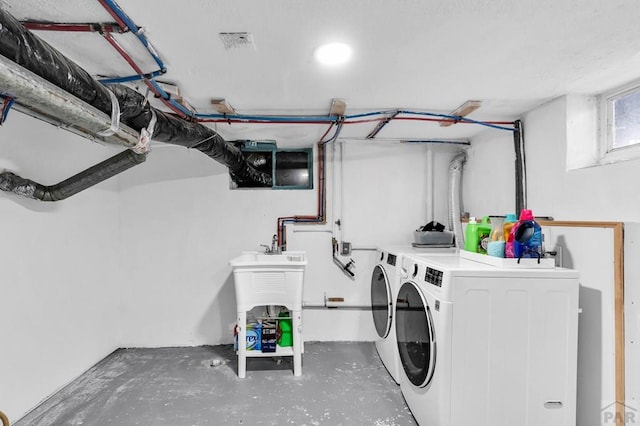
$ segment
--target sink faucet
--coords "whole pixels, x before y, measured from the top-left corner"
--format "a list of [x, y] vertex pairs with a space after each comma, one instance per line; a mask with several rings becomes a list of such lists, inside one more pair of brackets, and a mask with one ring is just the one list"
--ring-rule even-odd
[[276, 234], [274, 234], [272, 238], [271, 249], [271, 253], [274, 254], [278, 254], [280, 253], [280, 249], [277, 245], [278, 239]]
[[268, 245], [264, 244], [260, 244], [260, 247], [264, 247], [265, 248], [264, 253], [267, 254], [271, 254], [271, 249]]
[[270, 248], [269, 246], [264, 244], [260, 244], [260, 247], [264, 247], [265, 249], [264, 253], [267, 254], [278, 254], [280, 253], [280, 249], [277, 245], [277, 235], [273, 235], [271, 244]]

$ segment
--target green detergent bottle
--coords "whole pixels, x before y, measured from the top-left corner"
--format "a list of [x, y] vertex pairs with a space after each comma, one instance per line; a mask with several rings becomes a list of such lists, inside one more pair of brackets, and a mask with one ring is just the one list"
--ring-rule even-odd
[[289, 347], [293, 345], [292, 332], [292, 322], [291, 315], [288, 311], [284, 311], [279, 313], [278, 326], [277, 345], [283, 347]]
[[[483, 218], [482, 223], [478, 223], [475, 217], [471, 217], [465, 231], [465, 235], [464, 250], [476, 253], [486, 254], [486, 242], [487, 242], [491, 232], [491, 227], [488, 216]], [[486, 240], [483, 248], [483, 240]]]

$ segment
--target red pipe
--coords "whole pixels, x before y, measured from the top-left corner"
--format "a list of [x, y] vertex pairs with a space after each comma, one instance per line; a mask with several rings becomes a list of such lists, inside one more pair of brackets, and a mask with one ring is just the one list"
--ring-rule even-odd
[[333, 122], [320, 139], [318, 143], [318, 174], [317, 211], [316, 216], [307, 215], [305, 216], [295, 216], [279, 217], [277, 220], [277, 240], [278, 246], [286, 250], [286, 227], [285, 223], [289, 221], [298, 222], [305, 222], [317, 224], [326, 224], [326, 201], [324, 156], [325, 146], [324, 139], [334, 125]]
[[[98, 0], [98, 1], [107, 11], [121, 27], [127, 29], [128, 27], [126, 24], [110, 6], [106, 2], [102, 0]], [[129, 30], [137, 30], [135, 29], [129, 28]]]
[[101, 32], [101, 34], [105, 39], [122, 57], [142, 79], [147, 87], [160, 99], [162, 103], [171, 109], [175, 114], [184, 119], [188, 116], [178, 109], [177, 109], [166, 99], [162, 95], [148, 79], [144, 77], [144, 72], [114, 38], [110, 33], [105, 32]]
[[30, 21], [26, 21], [21, 24], [29, 30], [51, 31], [74, 32], [97, 32], [102, 31], [110, 33], [124, 33], [127, 29], [123, 29], [120, 25], [113, 23], [53, 23]]
[[120, 45], [113, 37], [110, 33], [106, 32], [101, 32], [101, 34], [105, 39], [123, 58], [134, 70], [138, 75], [143, 76], [144, 74], [143, 70], [139, 67], [131, 57]]
[[243, 119], [221, 118], [212, 119], [204, 118], [199, 118], [195, 121], [201, 122], [212, 123], [232, 123], [255, 124], [319, 124], [323, 125], [327, 124], [326, 122], [314, 121], [289, 121], [267, 120], [247, 120]]

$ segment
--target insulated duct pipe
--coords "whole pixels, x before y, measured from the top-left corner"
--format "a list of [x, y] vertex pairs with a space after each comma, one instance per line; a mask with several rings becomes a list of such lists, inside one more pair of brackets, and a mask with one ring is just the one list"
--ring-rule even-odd
[[466, 160], [466, 152], [462, 152], [453, 158], [449, 165], [449, 201], [448, 205], [449, 223], [449, 227], [454, 233], [456, 247], [461, 248], [464, 246], [464, 237], [462, 229], [461, 214], [461, 178], [463, 165]]
[[40, 184], [29, 179], [25, 179], [10, 172], [6, 172], [0, 173], [0, 190], [11, 192], [29, 198], [45, 201], [58, 201], [63, 200], [122, 172], [145, 161], [147, 154], [138, 154], [130, 150], [126, 150], [55, 185], [47, 186]]
[[[256, 170], [246, 162], [240, 150], [232, 144], [227, 142], [216, 132], [198, 123], [186, 121], [151, 107], [143, 96], [134, 90], [127, 87], [118, 85], [110, 86], [111, 91], [94, 79], [83, 69], [26, 29], [22, 24], [6, 11], [0, 8], [0, 54], [10, 60], [36, 74], [110, 116], [116, 114], [112, 101], [114, 94], [118, 101], [121, 121], [138, 131], [148, 127], [153, 115], [158, 118], [151, 139], [163, 142], [197, 149], [229, 168], [232, 177], [239, 182], [255, 182], [271, 186], [271, 176]], [[5, 91], [4, 87], [0, 87], [0, 91]], [[20, 104], [20, 98], [15, 100]]]

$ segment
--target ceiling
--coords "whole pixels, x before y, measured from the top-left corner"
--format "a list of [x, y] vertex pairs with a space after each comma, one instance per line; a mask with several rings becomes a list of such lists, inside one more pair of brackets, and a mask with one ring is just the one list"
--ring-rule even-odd
[[[480, 121], [511, 121], [544, 102], [565, 94], [594, 94], [640, 77], [640, 2], [633, 0], [403, 0], [394, 2], [377, 0], [278, 0], [269, 2], [253, 0], [192, 0], [179, 2], [166, 0], [117, 0], [117, 4], [140, 27], [166, 66], [167, 72], [156, 79], [177, 84], [182, 95], [200, 114], [217, 114], [210, 102], [212, 98], [225, 98], [239, 115], [298, 116], [327, 116], [333, 98], [346, 100], [346, 115], [396, 110], [447, 114], [468, 100], [482, 100], [482, 106], [468, 117]], [[99, 34], [40, 31], [36, 33], [95, 76], [126, 76], [135, 74], [129, 66]], [[50, 21], [59, 23], [114, 22], [98, 0], [0, 0], [0, 5], [20, 20]], [[216, 123], [216, 129], [226, 139], [273, 139], [284, 145], [311, 146], [328, 129], [326, 124], [284, 124]], [[459, 123], [446, 128], [429, 121], [394, 120], [381, 130], [377, 138], [446, 139], [469, 138], [490, 128], [481, 125]], [[314, 62], [313, 49], [329, 41], [344, 41], [353, 47], [351, 62], [333, 69]], [[156, 70], [158, 66], [133, 33], [115, 36], [146, 73]], [[248, 47], [226, 49], [218, 33], [249, 32], [254, 43]], [[374, 121], [345, 125], [340, 136], [363, 138], [378, 124]]]

